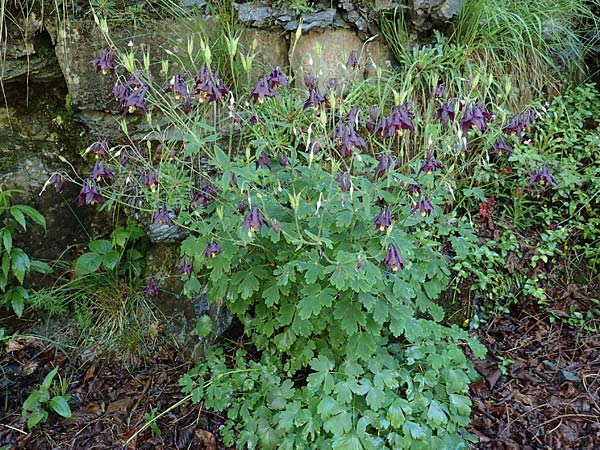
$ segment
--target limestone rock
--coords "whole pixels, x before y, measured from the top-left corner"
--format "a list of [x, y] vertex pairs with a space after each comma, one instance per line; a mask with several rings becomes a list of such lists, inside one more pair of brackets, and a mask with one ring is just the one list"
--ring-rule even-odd
[[359, 66], [391, 68], [393, 57], [388, 49], [380, 39], [374, 39], [364, 43], [355, 32], [347, 29], [334, 29], [332, 30], [313, 31], [302, 35], [290, 57], [291, 68], [295, 76], [297, 86], [303, 86], [303, 75], [307, 72], [318, 77], [324, 85], [331, 78], [335, 78], [341, 81], [364, 77], [364, 71], [351, 71], [345, 67], [347, 58], [351, 51], [359, 52]]

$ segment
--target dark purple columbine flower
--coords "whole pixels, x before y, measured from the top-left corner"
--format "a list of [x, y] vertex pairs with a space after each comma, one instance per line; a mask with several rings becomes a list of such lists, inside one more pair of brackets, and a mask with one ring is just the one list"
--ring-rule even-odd
[[142, 86], [139, 88], [134, 90], [130, 94], [125, 101], [124, 105], [125, 112], [132, 114], [137, 113], [143, 115], [147, 115], [147, 106], [145, 98], [148, 90], [148, 86]]
[[365, 126], [369, 132], [373, 132], [375, 129], [378, 122], [379, 109], [377, 105], [375, 105], [370, 107], [369, 112], [369, 117], [366, 122]]
[[213, 240], [212, 242], [208, 243], [203, 253], [203, 255], [207, 258], [215, 258], [222, 250], [220, 246], [217, 242]]
[[289, 159], [287, 154], [285, 153], [279, 153], [278, 155], [278, 159], [281, 166], [283, 167], [287, 167], [289, 163]]
[[447, 103], [441, 105], [438, 109], [436, 115], [436, 119], [440, 121], [444, 128], [447, 128], [449, 122], [455, 120], [456, 114], [456, 107], [454, 103]]
[[537, 113], [534, 110], [530, 109], [512, 117], [503, 128], [503, 131], [507, 134], [512, 135], [516, 135], [522, 140], [529, 129], [537, 117]]
[[148, 170], [143, 173], [141, 180], [145, 187], [149, 188], [153, 191], [155, 191], [158, 186], [159, 182], [158, 176], [157, 175], [155, 171], [151, 169]]
[[366, 142], [357, 134], [352, 125], [340, 124], [335, 132], [335, 137], [338, 151], [339, 151], [342, 157], [348, 157], [352, 155], [355, 149], [366, 149]]
[[434, 157], [432, 149], [428, 149], [426, 158], [424, 159], [420, 168], [419, 173], [423, 172], [427, 174], [431, 174], [437, 170], [442, 168], [442, 166]]
[[326, 87], [328, 91], [336, 91], [338, 87], [338, 82], [337, 78], [333, 77], [327, 81]]
[[425, 217], [431, 215], [434, 211], [432, 203], [430, 201], [429, 197], [421, 197], [412, 207], [412, 212], [414, 216], [419, 212], [421, 216]]
[[531, 177], [528, 185], [537, 184], [555, 186], [559, 185], [556, 181], [546, 163], [542, 165], [541, 169], [531, 171]]
[[304, 104], [304, 109], [311, 107], [318, 111], [325, 102], [326, 100], [324, 96], [319, 92], [318, 88], [309, 91], [309, 97]]
[[355, 127], [359, 127], [359, 115], [360, 111], [358, 107], [359, 106], [354, 105], [350, 110], [345, 117], [345, 120], [350, 124]]
[[392, 107], [390, 114], [385, 124], [385, 132], [388, 137], [402, 136], [404, 130], [413, 131], [412, 118], [412, 114], [407, 105], [399, 106], [397, 105]]
[[141, 71], [137, 71], [129, 77], [125, 83], [125, 86], [128, 90], [129, 94], [132, 92], [144, 87], [147, 88], [148, 84], [144, 80]]
[[271, 164], [269, 156], [266, 151], [263, 151], [257, 159], [256, 158], [255, 164], [257, 169], [263, 168], [266, 167], [270, 170], [272, 170], [272, 164]]
[[388, 231], [391, 226], [392, 222], [391, 218], [391, 214], [388, 206], [384, 206], [380, 212], [375, 218], [374, 223], [378, 231], [383, 233]]
[[79, 203], [81, 205], [88, 205], [101, 204], [104, 200], [98, 188], [96, 180], [92, 178], [88, 178], [83, 181], [83, 186], [78, 197]]
[[397, 271], [403, 269], [404, 265], [404, 261], [394, 244], [390, 244], [385, 258], [384, 263], [388, 271], [396, 272]]
[[159, 287], [157, 282], [154, 278], [150, 278], [147, 282], [146, 284], [145, 291], [146, 296], [154, 298], [158, 296]]
[[287, 87], [289, 86], [287, 78], [283, 71], [278, 67], [272, 69], [271, 73], [267, 77], [267, 82], [271, 89], [276, 90], [281, 86]]
[[443, 97], [444, 97], [445, 91], [445, 86], [442, 84], [438, 84], [434, 90], [433, 95], [435, 99], [439, 99]]
[[354, 51], [351, 51], [348, 57], [348, 59], [346, 63], [346, 68], [354, 70], [358, 67], [359, 63], [359, 56], [357, 50], [352, 50]]
[[187, 275], [190, 278], [193, 272], [194, 258], [192, 257], [184, 256], [180, 264], [179, 269], [179, 273]]
[[100, 139], [92, 144], [85, 150], [84, 155], [90, 152], [94, 152], [96, 154], [96, 158], [105, 157], [109, 156], [109, 142], [105, 139]]
[[192, 201], [196, 203], [197, 205], [202, 207], [206, 207], [212, 203], [216, 198], [220, 192], [213, 184], [206, 180], [202, 184], [199, 191], [195, 192], [192, 197]]
[[272, 97], [276, 95], [275, 91], [270, 85], [267, 78], [263, 76], [259, 80], [251, 94], [251, 98], [256, 102], [261, 103], [266, 99], [264, 98]]
[[181, 104], [182, 109], [185, 114], [189, 114], [191, 112], [192, 108], [192, 104], [190, 98], [191, 97], [186, 97], [182, 99]]
[[305, 73], [303, 79], [304, 79], [304, 83], [308, 91], [311, 91], [318, 90], [318, 80], [315, 76], [310, 73], [306, 72], [308, 73]]
[[417, 184], [410, 184], [407, 189], [410, 196], [413, 197], [418, 197], [421, 195], [422, 191], [422, 187], [420, 184], [416, 183]]
[[394, 156], [390, 153], [380, 153], [378, 158], [379, 162], [375, 172], [376, 177], [381, 177], [387, 174], [388, 170], [393, 169], [396, 163]]
[[248, 122], [252, 125], [255, 125], [262, 122], [261, 119], [257, 116], [253, 114], [253, 116], [252, 114]]
[[112, 93], [115, 99], [121, 106], [125, 104], [127, 98], [131, 92], [129, 88], [121, 82], [117, 81], [113, 86]]
[[67, 177], [67, 173], [64, 169], [60, 169], [60, 170], [52, 174], [52, 175], [45, 184], [44, 188], [49, 185], [53, 185], [55, 192], [59, 193], [63, 190]]
[[263, 226], [269, 226], [263, 217], [259, 209], [255, 206], [253, 206], [250, 211], [245, 217], [243, 221], [243, 231], [249, 231], [249, 233], [255, 232], [258, 228], [259, 232]]
[[483, 132], [487, 129], [487, 124], [488, 120], [492, 117], [484, 108], [481, 102], [476, 103], [478, 104], [467, 106], [460, 123], [463, 134], [466, 135], [469, 129], [477, 129]]
[[231, 187], [238, 187], [238, 181], [237, 177], [235, 173], [231, 173], [231, 175], [229, 185]]
[[506, 143], [503, 138], [499, 138], [497, 142], [493, 145], [493, 149], [498, 157], [500, 157], [504, 155], [510, 155], [512, 152], [512, 148], [507, 144]]
[[338, 176], [339, 185], [342, 192], [346, 192], [350, 190], [351, 184], [351, 176], [348, 172], [344, 172]]
[[187, 86], [185, 82], [186, 80], [186, 74], [178, 72], [174, 74], [173, 78], [165, 90], [166, 93], [173, 93], [176, 100], [184, 99], [182, 100], [188, 99], [189, 95]]
[[114, 50], [107, 48], [101, 51], [98, 57], [89, 62], [96, 66], [96, 73], [102, 73], [102, 75], [107, 75], [109, 72], [114, 75], [116, 67], [116, 56]]
[[172, 225], [173, 223], [168, 210], [164, 204], [160, 204], [156, 210], [153, 217], [153, 224], [160, 225], [164, 224], [168, 225]]
[[207, 66], [203, 65], [200, 69], [195, 79], [195, 85], [194, 92], [199, 103], [205, 103], [207, 104], [221, 99], [229, 93], [229, 89], [226, 88], [216, 73], [211, 73]]
[[111, 179], [113, 180], [117, 178], [112, 171], [107, 167], [106, 168], [105, 162], [103, 158], [98, 158], [94, 166], [92, 173], [92, 178], [99, 182], [105, 179]]

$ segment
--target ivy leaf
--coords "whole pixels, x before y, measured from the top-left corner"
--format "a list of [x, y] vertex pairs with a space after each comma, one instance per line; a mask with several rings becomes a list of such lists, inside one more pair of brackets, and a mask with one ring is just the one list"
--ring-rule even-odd
[[184, 283], [183, 292], [185, 296], [190, 297], [199, 293], [201, 289], [201, 284], [198, 279], [194, 276], [191, 277], [191, 278]]
[[349, 432], [352, 428], [352, 416], [349, 412], [345, 411], [341, 413], [327, 419], [323, 424], [323, 429], [328, 432], [337, 434], [345, 433]]
[[367, 406], [368, 404], [374, 411], [379, 410], [384, 401], [386, 397], [384, 391], [374, 386], [372, 386], [366, 397]]
[[411, 421], [406, 421], [402, 428], [402, 429], [405, 434], [410, 434], [413, 439], [419, 440], [425, 437], [425, 431], [422, 425], [416, 423]]
[[265, 299], [265, 304], [267, 307], [271, 307], [279, 303], [280, 298], [280, 294], [279, 289], [277, 285], [272, 285], [264, 290], [262, 294], [263, 299]]
[[386, 416], [386, 419], [390, 421], [392, 427], [399, 430], [404, 424], [406, 419], [402, 407], [402, 405], [399, 399], [395, 399], [392, 403], [388, 409]]
[[345, 333], [349, 336], [353, 335], [358, 332], [359, 326], [364, 326], [366, 323], [366, 317], [359, 303], [351, 300], [347, 297], [346, 297], [337, 302], [334, 312], [334, 317], [338, 320], [340, 320], [340, 326]]
[[346, 434], [341, 437], [334, 439], [332, 449], [348, 450], [365, 450], [359, 438], [356, 434]]
[[456, 412], [460, 415], [468, 417], [470, 415], [471, 407], [471, 400], [467, 396], [455, 394], [450, 394], [449, 397], [451, 410], [453, 413]]
[[238, 291], [241, 295], [242, 299], [246, 299], [250, 298], [253, 294], [253, 292], [258, 291], [259, 287], [259, 281], [252, 272], [247, 271], [243, 273], [243, 277], [241, 282], [238, 287]]
[[348, 343], [348, 350], [352, 349], [354, 351], [348, 351], [348, 354], [356, 354], [361, 360], [366, 360], [372, 356], [375, 352], [377, 348], [377, 343], [373, 335], [369, 333], [358, 333], [351, 336]]
[[432, 400], [429, 406], [427, 416], [429, 421], [437, 427], [441, 427], [447, 423], [448, 419], [445, 413], [441, 408], [440, 403], [436, 400]]
[[330, 286], [322, 290], [320, 285], [312, 285], [302, 292], [310, 292], [298, 302], [297, 307], [301, 319], [305, 320], [311, 318], [309, 317], [319, 315], [322, 309], [330, 307], [334, 299], [333, 295], [335, 292]]

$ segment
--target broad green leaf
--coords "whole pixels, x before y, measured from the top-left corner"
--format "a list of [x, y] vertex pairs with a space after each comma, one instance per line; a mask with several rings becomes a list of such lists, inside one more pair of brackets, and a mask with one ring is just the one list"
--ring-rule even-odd
[[49, 405], [52, 410], [61, 416], [65, 418], [70, 418], [72, 414], [68, 402], [66, 398], [62, 396], [54, 396], [50, 401]]
[[48, 373], [42, 382], [41, 387], [45, 389], [47, 391], [49, 390], [51, 385], [54, 378], [57, 374], [58, 372], [58, 368], [54, 368], [53, 370]]
[[12, 234], [7, 228], [2, 234], [3, 245], [6, 252], [10, 254], [12, 247]]
[[24, 231], [27, 229], [27, 226], [25, 218], [23, 214], [20, 210], [13, 207], [13, 208], [10, 209], [11, 216], [12, 215], [16, 221], [20, 224]]
[[109, 270], [113, 270], [116, 268], [120, 261], [121, 256], [119, 252], [112, 250], [102, 255], [102, 264]]
[[85, 253], [78, 258], [75, 265], [75, 276], [81, 276], [93, 273], [97, 271], [101, 265], [103, 261], [103, 256], [97, 253], [92, 252]]
[[223, 170], [228, 167], [229, 163], [229, 158], [218, 145], [213, 146], [215, 159], [218, 164], [220, 169]]
[[23, 282], [25, 275], [30, 269], [30, 260], [27, 254], [22, 250], [18, 248], [13, 248], [11, 255], [11, 268], [14, 275], [20, 283], [24, 283]]
[[52, 269], [49, 264], [39, 260], [31, 260], [30, 265], [30, 270], [38, 273], [45, 274], [52, 273]]
[[33, 391], [27, 398], [23, 404], [22, 409], [22, 415], [23, 417], [29, 412], [34, 410], [39, 407], [42, 396], [42, 392], [38, 391]]
[[42, 214], [32, 207], [27, 205], [16, 205], [11, 208], [11, 212], [13, 210], [17, 210], [26, 215], [35, 223], [41, 226], [45, 229], [46, 227], [46, 222]]
[[15, 313], [17, 317], [21, 317], [24, 311], [25, 304], [25, 300], [23, 296], [15, 290], [12, 290], [12, 295], [10, 296], [12, 309]]
[[103, 255], [111, 251], [112, 251], [112, 245], [111, 241], [105, 240], [93, 240], [95, 241], [90, 241], [88, 245], [89, 249], [93, 252]]
[[27, 422], [27, 427], [30, 429], [34, 428], [37, 425], [41, 423], [45, 423], [46, 422], [48, 417], [48, 413], [44, 410], [40, 408], [36, 408], [38, 409], [33, 410]]

